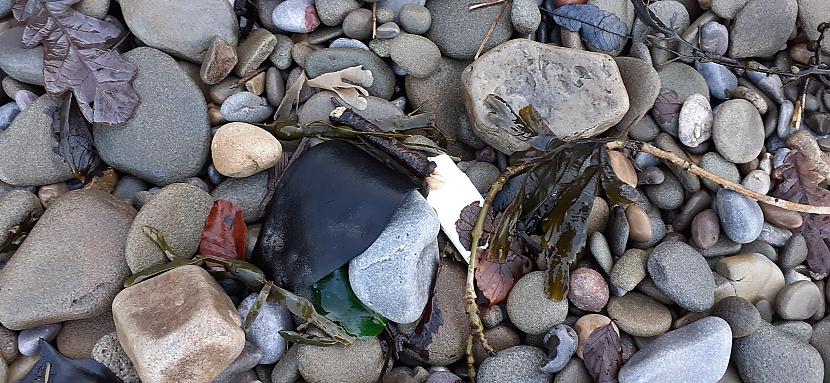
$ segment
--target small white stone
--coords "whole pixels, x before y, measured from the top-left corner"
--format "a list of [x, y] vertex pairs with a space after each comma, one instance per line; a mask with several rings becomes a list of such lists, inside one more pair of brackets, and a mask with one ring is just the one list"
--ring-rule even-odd
[[283, 155], [281, 145], [278, 140], [265, 130], [247, 123], [234, 122], [223, 125], [215, 134], [212, 141], [211, 148], [213, 163], [218, 172], [225, 176], [240, 178], [252, 175], [275, 166], [281, 159]]
[[711, 107], [706, 97], [700, 94], [694, 94], [689, 96], [682, 106], [679, 116], [679, 124], [678, 135], [681, 142], [688, 147], [696, 147], [711, 137], [713, 120], [713, 115]]

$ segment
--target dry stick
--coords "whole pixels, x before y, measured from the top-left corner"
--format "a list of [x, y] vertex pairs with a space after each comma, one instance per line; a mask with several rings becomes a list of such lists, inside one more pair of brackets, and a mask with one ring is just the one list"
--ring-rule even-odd
[[644, 152], [658, 158], [668, 161], [684, 170], [709, 180], [716, 183], [721, 187], [738, 193], [769, 205], [772, 205], [787, 210], [811, 214], [830, 214], [830, 207], [805, 205], [772, 197], [753, 191], [733, 182], [708, 172], [700, 167], [669, 152], [660, 149], [650, 144], [639, 141], [614, 141], [607, 144], [607, 149], [620, 149], [624, 148], [636, 151]]
[[497, 15], [481, 43], [475, 55], [474, 59], [478, 59], [487, 43], [490, 39], [493, 32], [503, 16], [509, 3], [509, 0], [504, 0], [498, 14]]
[[472, 333], [470, 333], [467, 338], [466, 351], [467, 362], [468, 372], [468, 378], [470, 381], [470, 383], [476, 383], [475, 380], [476, 371], [475, 368], [475, 359], [473, 355], [473, 346], [474, 338]]
[[373, 2], [372, 5], [372, 38], [374, 39], [376, 38], [377, 24], [377, 2]]
[[[491, 186], [489, 190], [471, 233], [472, 239], [470, 247], [471, 251], [468, 267], [466, 285], [467, 312], [469, 317], [472, 332], [470, 335], [476, 334], [485, 351], [491, 355], [495, 355], [495, 352], [487, 340], [484, 334], [484, 328], [478, 313], [478, 306], [476, 302], [475, 281], [475, 271], [477, 266], [479, 242], [483, 234], [483, 227], [492, 204], [496, 196], [502, 189], [509, 179], [525, 171], [528, 166], [527, 164], [522, 164], [507, 168], [497, 179]], [[475, 370], [474, 366], [467, 365], [470, 372], [470, 378], [474, 380], [475, 374]], [[469, 365], [469, 360], [474, 360], [472, 353], [472, 348], [468, 347], [467, 359]]]

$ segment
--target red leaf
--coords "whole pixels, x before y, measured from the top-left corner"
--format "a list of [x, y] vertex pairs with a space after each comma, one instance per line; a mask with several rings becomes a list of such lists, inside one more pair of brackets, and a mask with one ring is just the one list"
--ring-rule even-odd
[[31, 49], [41, 43], [44, 47], [44, 74], [45, 88], [50, 94], [59, 95], [71, 90], [74, 94], [82, 113], [88, 121], [112, 124], [122, 124], [132, 117], [139, 103], [139, 97], [130, 82], [136, 77], [137, 68], [125, 60], [111, 48], [121, 34], [121, 30], [113, 24], [77, 12], [71, 6], [81, 0], [15, 0], [13, 8], [15, 19], [25, 23], [21, 46]]
[[[793, 151], [787, 157], [783, 164], [776, 168], [773, 174], [780, 182], [775, 191], [774, 196], [795, 202], [815, 206], [830, 206], [830, 191], [820, 186], [824, 179], [815, 169], [815, 164], [808, 158], [798, 151]], [[804, 225], [791, 231], [803, 234], [807, 242], [808, 253], [807, 262], [810, 269], [817, 273], [826, 273], [830, 271], [830, 246], [827, 241], [830, 237], [830, 215], [802, 214]]]
[[208, 217], [205, 223], [205, 227], [201, 235], [201, 240], [199, 250], [200, 254], [206, 256], [210, 256], [227, 259], [236, 259], [245, 260], [247, 241], [247, 228], [244, 222], [242, 210], [238, 206], [227, 200], [218, 200], [214, 204]]
[[477, 286], [489, 301], [490, 306], [505, 303], [510, 291], [518, 280], [533, 269], [532, 261], [529, 258], [521, 254], [521, 244], [517, 239], [511, 243], [511, 247], [505, 262], [501, 264], [497, 261], [492, 262], [488, 261], [486, 254], [479, 258], [479, 263], [475, 274]]
[[584, 357], [585, 366], [596, 382], [615, 382], [622, 364], [622, 350], [619, 337], [614, 328], [613, 322], [606, 325], [595, 330], [588, 338], [585, 344], [585, 348], [583, 353]]
[[659, 124], [667, 124], [677, 119], [679, 115], [683, 102], [679, 101], [679, 96], [676, 91], [672, 90], [661, 92], [657, 97], [653, 108], [651, 112], [655, 120]]

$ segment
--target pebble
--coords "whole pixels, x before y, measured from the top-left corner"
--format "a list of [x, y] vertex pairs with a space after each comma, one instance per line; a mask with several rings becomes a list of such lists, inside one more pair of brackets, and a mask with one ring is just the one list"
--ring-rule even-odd
[[701, 73], [706, 81], [710, 91], [711, 96], [720, 100], [726, 100], [732, 98], [734, 92], [738, 85], [737, 77], [724, 65], [712, 62], [704, 62], [706, 63], [697, 62], [695, 65], [696, 70]]
[[314, 4], [314, 0], [286, 0], [277, 5], [274, 9], [272, 15], [272, 23], [279, 29], [287, 32], [302, 33], [309, 33], [313, 31], [321, 24]]
[[405, 34], [394, 39], [389, 50], [390, 58], [405, 71], [409, 75], [422, 78], [427, 77], [434, 73], [438, 68], [441, 56], [441, 52], [433, 42], [424, 37], [412, 34]]
[[775, 328], [780, 331], [789, 334], [798, 338], [804, 342], [810, 342], [812, 335], [813, 329], [811, 325], [805, 322], [801, 321], [787, 321], [774, 324]]
[[[273, 364], [280, 360], [283, 355], [287, 345], [287, 341], [277, 332], [285, 330], [293, 330], [293, 326], [291, 316], [287, 308], [273, 301], [267, 301], [260, 309], [257, 317], [246, 331], [246, 339], [257, 347], [261, 353], [260, 364]], [[252, 293], [243, 300], [238, 307], [239, 316], [241, 321], [244, 322], [246, 317], [249, 313], [257, 298], [258, 293]]]
[[520, 345], [501, 351], [495, 356], [490, 357], [484, 360], [478, 370], [477, 379], [478, 383], [515, 383], [542, 382], [550, 380], [550, 376], [539, 369], [544, 366], [546, 357], [545, 352], [535, 347]]
[[166, 241], [176, 255], [183, 258], [189, 258], [197, 252], [204, 224], [213, 204], [213, 200], [207, 192], [193, 185], [182, 183], [175, 183], [162, 188], [150, 201], [146, 202], [132, 224], [128, 233], [125, 248], [126, 262], [132, 272], [135, 273], [166, 262], [168, 258], [164, 253], [142, 230], [145, 225], [159, 229], [164, 235]]
[[769, 108], [767, 99], [763, 96], [756, 89], [752, 89], [743, 85], [739, 85], [733, 93], [733, 97], [737, 98], [741, 98], [746, 100], [752, 103], [761, 114], [765, 114], [768, 112]]
[[0, 325], [0, 358], [8, 364], [10, 364], [20, 356], [17, 344], [17, 332], [8, 329]]
[[798, 13], [798, 5], [796, 0], [786, 0], [775, 4], [761, 1], [747, 1], [745, 6], [736, 14], [730, 32], [729, 56], [736, 59], [752, 57], [770, 57], [783, 48], [795, 26], [796, 17]]
[[566, 324], [560, 324], [555, 326], [545, 334], [543, 341], [549, 350], [548, 359], [549, 359], [541, 369], [542, 372], [552, 374], [560, 371], [564, 368], [575, 353], [577, 349], [579, 341], [576, 331]]
[[453, 383], [464, 382], [461, 378], [454, 374], [450, 372], [444, 371], [436, 371], [430, 375], [426, 383]]
[[389, 100], [394, 92], [395, 78], [391, 69], [382, 59], [372, 52], [357, 48], [327, 48], [312, 52], [306, 61], [305, 68], [309, 78], [313, 78], [325, 73], [337, 71], [358, 65], [363, 65], [364, 69], [372, 72], [374, 81], [372, 85], [366, 88], [371, 95]]
[[621, 330], [631, 335], [641, 337], [650, 337], [659, 335], [665, 333], [670, 329], [672, 321], [671, 312], [663, 304], [652, 298], [637, 292], [629, 292], [621, 297], [613, 297], [609, 300], [607, 309], [609, 316]]
[[217, 35], [211, 42], [205, 54], [200, 71], [200, 78], [205, 84], [212, 85], [219, 83], [231, 72], [238, 61], [236, 47], [230, 44]]
[[[294, 345], [289, 348], [288, 349], [280, 360], [273, 368], [270, 381], [272, 383], [294, 383], [300, 379], [299, 368], [299, 362], [297, 358], [298, 346]], [[394, 368], [390, 373], [390, 374], [394, 372]]]
[[753, 334], [734, 340], [732, 359], [736, 366], [743, 381], [747, 383], [792, 381], [796, 382], [817, 383], [822, 382], [824, 375], [823, 362], [820, 354], [815, 348], [791, 335], [783, 332], [768, 324], [762, 324]]
[[282, 147], [278, 140], [266, 131], [258, 127], [244, 123], [231, 123], [221, 126], [214, 136], [211, 145], [213, 164], [223, 176], [238, 178], [247, 177], [270, 168], [278, 163], [282, 157]]
[[799, 213], [787, 210], [771, 205], [760, 203], [760, 206], [763, 212], [765, 220], [771, 224], [785, 228], [794, 229], [802, 226], [803, 222], [803, 218]]
[[170, 56], [152, 48], [140, 47], [125, 53], [123, 58], [138, 67], [138, 75], [132, 83], [142, 101], [133, 118], [117, 130], [106, 124], [95, 124], [93, 131], [96, 146], [103, 161], [112, 167], [160, 186], [184, 180], [197, 174], [206, 164], [210, 147], [210, 129], [207, 118], [207, 109], [203, 95], [196, 85]]
[[[167, 382], [188, 380], [211, 381], [236, 359], [244, 347], [245, 337], [239, 317], [231, 301], [213, 277], [199, 266], [185, 265], [166, 272], [160, 275], [122, 290], [112, 303], [113, 316], [120, 342], [132, 362], [142, 381]], [[208, 354], [201, 350], [212, 350]], [[174, 305], [170, 302], [182, 302]]]
[[[490, 329], [485, 330], [484, 334], [493, 349], [498, 352], [520, 344], [520, 337], [518, 333], [510, 327], [505, 325], [501, 325]], [[489, 357], [490, 355], [486, 352], [478, 339], [474, 339], [473, 350], [474, 357], [479, 363]]]
[[400, 27], [394, 22], [390, 22], [392, 21], [377, 26], [376, 31], [376, 37], [380, 39], [391, 39], [396, 37], [400, 35]]
[[250, 92], [244, 91], [234, 94], [227, 98], [222, 104], [220, 111], [223, 117], [226, 121], [235, 122], [260, 123], [271, 117], [274, 112], [274, 107], [269, 104], [267, 99]]
[[[152, 0], [137, 2], [126, 2], [120, 7], [127, 25], [131, 33], [147, 46], [155, 48], [173, 56], [198, 63], [202, 62], [205, 53], [214, 37], [218, 36], [233, 46], [237, 45], [239, 34], [239, 26], [231, 5], [225, 0], [209, 0], [202, 2], [181, 2], [169, 3], [164, 0]], [[162, 73], [148, 72], [156, 76]], [[142, 70], [139, 65], [139, 78]]]
[[[468, 8], [468, 0], [445, 0], [447, 1], [429, 2], [425, 5], [432, 15], [432, 22], [431, 27], [425, 36], [434, 42], [441, 50], [443, 55], [455, 59], [473, 59], [481, 43], [481, 37], [489, 30], [499, 11], [499, 7], [487, 7], [470, 12]], [[513, 33], [510, 12], [506, 12], [493, 30], [489, 42], [485, 45], [484, 52], [508, 40]], [[464, 33], [458, 33], [458, 27], [464, 25]]]
[[763, 229], [764, 223], [763, 213], [756, 201], [730, 190], [722, 189], [717, 192], [715, 201], [722, 228], [727, 237], [737, 243], [749, 243], [759, 238]]
[[536, 0], [516, 0], [511, 3], [511, 20], [513, 27], [517, 33], [527, 35], [536, 31], [540, 24], [542, 17]]
[[714, 307], [712, 311], [712, 315], [724, 319], [730, 326], [733, 338], [738, 338], [750, 335], [761, 325], [762, 321], [761, 315], [754, 305], [745, 299], [737, 296], [729, 296], [719, 301]]
[[286, 88], [285, 87], [285, 81], [282, 76], [279, 69], [275, 68], [269, 68], [266, 72], [265, 86], [266, 98], [271, 106], [278, 107], [285, 95]]
[[[505, 43], [483, 55], [467, 68], [462, 75], [467, 103], [471, 105], [470, 115], [474, 130], [479, 137], [499, 151], [508, 154], [528, 148], [528, 144], [489, 119], [490, 110], [485, 103], [486, 95], [493, 94], [506, 97], [511, 94], [523, 94], [521, 98], [512, 101], [512, 109], [518, 109], [528, 104], [535, 105], [540, 116], [550, 122], [548, 128], [557, 136], [580, 137], [593, 137], [607, 130], [617, 123], [629, 109], [627, 100], [612, 96], [626, 90], [615, 63], [609, 56], [564, 48], [519, 39]], [[579, 97], [568, 98], [554, 104], [544, 102], [559, 94], [575, 92], [571, 84], [580, 84], [577, 93]], [[577, 71], [553, 71], [559, 67], [571, 67], [577, 63], [581, 69]], [[511, 73], [515, 76], [504, 76], [503, 73]], [[476, 10], [476, 14], [484, 10]]]
[[555, 325], [564, 322], [568, 309], [568, 300], [550, 300], [545, 292], [545, 286], [547, 274], [541, 271], [535, 271], [525, 275], [515, 284], [508, 297], [507, 306], [507, 312], [513, 324], [520, 330], [529, 334], [539, 334], [543, 333]]
[[353, 0], [316, 0], [315, 2], [317, 13], [323, 25], [332, 26], [340, 25], [344, 20], [348, 13], [356, 9], [360, 8], [360, 2]]
[[717, 273], [731, 281], [735, 289], [735, 295], [754, 303], [762, 299], [773, 302], [778, 293], [785, 285], [783, 273], [773, 262], [763, 255], [755, 253], [748, 253], [723, 258], [714, 266]]
[[364, 8], [358, 8], [348, 13], [345, 18], [342, 24], [343, 32], [349, 38], [360, 40], [366, 40], [372, 38], [372, 11]]
[[613, 266], [613, 258], [608, 244], [604, 236], [601, 232], [596, 232], [591, 235], [588, 246], [590, 251], [598, 265], [601, 267], [606, 274], [610, 274]]
[[[830, 319], [826, 318], [812, 325], [812, 335], [809, 343], [818, 350], [824, 361], [825, 366], [827, 366], [830, 359]], [[826, 368], [824, 370], [824, 380], [830, 379], [830, 369]]]
[[622, 152], [614, 151], [610, 151], [608, 152], [610, 159], [610, 164], [616, 176], [623, 182], [635, 188], [638, 182], [636, 171], [633, 165]]
[[420, 4], [407, 4], [401, 9], [399, 17], [401, 27], [407, 32], [413, 34], [423, 34], [427, 32], [431, 25], [431, 14], [427, 8]]
[[774, 262], [778, 262], [778, 254], [775, 248], [774, 248], [769, 244], [760, 240], [756, 240], [747, 244], [742, 245], [740, 251], [742, 253], [758, 253], [763, 255]]
[[571, 272], [570, 277], [570, 288], [568, 294], [568, 300], [576, 307], [582, 310], [592, 312], [599, 312], [604, 308], [609, 298], [609, 294], [608, 287], [602, 275], [590, 268], [582, 267]]
[[658, 209], [671, 210], [679, 208], [683, 205], [685, 192], [683, 187], [679, 180], [671, 173], [666, 173], [662, 183], [655, 185], [648, 185], [643, 188], [647, 197]]
[[710, 309], [714, 303], [714, 292], [715, 284], [709, 267], [702, 255], [692, 247], [682, 242], [664, 242], [656, 246], [648, 261], [648, 271], [656, 286], [680, 306], [690, 311], [700, 312]]
[[61, 332], [58, 335], [55, 341], [58, 351], [62, 354], [70, 358], [77, 359], [87, 359], [92, 357], [93, 350], [98, 340], [102, 337], [115, 331], [114, 322], [110, 311], [95, 317], [84, 319], [64, 322]]
[[259, 28], [250, 32], [246, 38], [239, 42], [237, 49], [238, 62], [234, 68], [234, 74], [240, 77], [245, 77], [253, 73], [262, 63], [266, 61], [273, 51], [277, 44], [277, 39], [275, 35], [263, 28]]
[[[310, 97], [299, 114], [298, 119], [300, 124], [304, 124], [315, 121], [327, 121], [330, 114], [335, 108], [330, 99], [333, 97], [342, 103], [342, 99], [331, 91], [322, 91]], [[356, 111], [356, 113], [365, 118], [371, 120], [384, 118], [401, 116], [403, 113], [392, 103], [384, 99], [372, 96], [366, 96], [367, 108], [362, 111]]]
[[94, 345], [92, 351], [92, 359], [104, 365], [125, 383], [139, 383], [141, 382], [136, 371], [131, 361], [118, 340], [116, 333], [113, 331], [99, 338]]
[[383, 231], [369, 248], [349, 262], [349, 282], [357, 298], [369, 308], [386, 318], [397, 323], [409, 323], [417, 321], [429, 299], [430, 289], [438, 263], [439, 253], [436, 238], [441, 227], [435, 212], [418, 191], [411, 191], [396, 211]]
[[724, 320], [716, 317], [707, 317], [679, 329], [666, 333], [651, 341], [632, 356], [630, 360], [620, 369], [619, 382], [654, 382], [661, 381], [684, 382], [717, 382], [725, 372], [729, 363], [732, 340], [730, 328]]
[[39, 354], [40, 349], [39, 340], [43, 339], [48, 342], [50, 342], [56, 338], [62, 327], [60, 323], [51, 324], [41, 325], [21, 331], [18, 335], [18, 349], [21, 354], [27, 356], [34, 356]]
[[814, 315], [820, 303], [823, 298], [820, 290], [813, 281], [805, 280], [786, 285], [779, 293], [775, 301], [775, 311], [781, 318], [789, 320], [803, 320], [808, 319]]
[[[724, 158], [716, 152], [708, 152], [703, 155], [698, 164], [703, 169], [711, 173], [733, 182], [738, 183], [740, 182], [740, 173], [737, 166]], [[707, 179], [703, 178], [702, 181], [704, 185], [712, 191], [717, 192], [721, 187], [716, 183]]]
[[696, 246], [703, 249], [708, 249], [714, 246], [718, 241], [720, 234], [720, 225], [717, 214], [712, 209], [708, 209], [696, 215], [692, 223], [691, 234]]
[[628, 133], [632, 139], [650, 141], [659, 133], [659, 129], [651, 116], [646, 115], [653, 106], [660, 91], [661, 82], [659, 76], [653, 66], [640, 59], [629, 57], [615, 57], [614, 59], [618, 67], [627, 92], [629, 97], [629, 109], [613, 130], [618, 131], [623, 131], [630, 129]]
[[794, 112], [794, 106], [792, 102], [788, 100], [784, 100], [779, 109], [779, 114], [777, 127], [776, 132], [780, 138], [787, 138], [792, 132], [792, 128], [791, 123]]
[[20, 110], [15, 102], [10, 102], [0, 106], [0, 131], [3, 131], [7, 129], [15, 118], [20, 112]]
[[359, 40], [355, 39], [347, 38], [338, 38], [329, 43], [329, 48], [357, 48], [366, 50], [370, 50], [368, 46]]
[[758, 156], [763, 148], [764, 140], [764, 132], [763, 123], [757, 110], [750, 102], [740, 99], [726, 101], [720, 105], [719, 111], [714, 119], [712, 136], [715, 146], [720, 154], [729, 161], [737, 164], [749, 162]]
[[607, 225], [610, 210], [607, 201], [600, 197], [596, 197], [592, 206], [588, 219], [588, 233], [595, 233], [604, 231]]
[[758, 240], [768, 243], [773, 246], [777, 247], [781, 247], [785, 245], [786, 241], [792, 236], [792, 232], [787, 229], [777, 227], [764, 222], [761, 233], [758, 238]]
[[630, 236], [630, 228], [622, 207], [618, 206], [615, 206], [609, 220], [610, 226], [608, 232], [608, 243], [612, 255], [617, 256], [621, 256], [625, 251], [629, 236]]
[[[381, 24], [392, 21], [395, 21], [397, 17], [397, 12], [391, 9], [381, 5], [378, 5], [376, 14], [377, 18], [377, 22]], [[417, 1], [413, 2], [423, 5], [425, 2], [425, 0], [421, 1]], [[404, 0], [405, 3], [408, 0]]]
[[800, 234], [795, 234], [788, 239], [783, 248], [779, 260], [779, 265], [784, 269], [791, 269], [803, 263], [807, 259], [808, 251], [806, 240], [804, 236]]
[[703, 24], [700, 28], [700, 48], [705, 51], [718, 55], [724, 55], [728, 49], [729, 39], [728, 29], [721, 23], [714, 21], [710, 21]]
[[761, 194], [767, 194], [771, 187], [771, 180], [769, 174], [761, 170], [753, 170], [746, 175], [741, 182], [742, 186]]
[[553, 382], [556, 383], [592, 383], [593, 379], [585, 367], [583, 361], [579, 358], [573, 358], [565, 365], [567, 366], [555, 376]]
[[0, 32], [0, 48], [4, 52], [0, 57], [0, 69], [14, 79], [21, 82], [37, 85], [44, 86], [43, 69], [43, 46], [38, 46], [31, 49], [24, 48], [20, 46], [25, 26], [17, 26], [8, 30]]
[[699, 94], [693, 94], [686, 99], [680, 111], [679, 117], [678, 137], [683, 144], [690, 147], [698, 146], [711, 137], [713, 117], [711, 107], [707, 98]]
[[[81, 190], [70, 192], [60, 198], [48, 209], [29, 233], [24, 245], [15, 252], [15, 256], [6, 265], [0, 274], [0, 285], [4, 286], [0, 294], [0, 320], [6, 328], [19, 330], [39, 325], [86, 318], [100, 314], [107, 310], [113, 297], [122, 288], [123, 280], [130, 274], [124, 259], [124, 246], [128, 228], [135, 214], [135, 209], [108, 194], [98, 191]], [[51, 282], [44, 284], [32, 279], [32, 274]]]
[[272, 62], [277, 69], [281, 70], [285, 70], [289, 68], [293, 62], [292, 55], [292, 49], [294, 44], [290, 37], [280, 34], [274, 34], [277, 41], [276, 46], [269, 56], [268, 60]]
[[380, 340], [376, 338], [365, 338], [356, 340], [352, 346], [346, 346], [339, 344], [327, 347], [299, 344], [297, 354], [299, 372], [308, 383], [317, 383], [332, 382], [331, 377], [337, 377], [336, 381], [360, 383], [375, 383], [380, 376], [385, 361]]

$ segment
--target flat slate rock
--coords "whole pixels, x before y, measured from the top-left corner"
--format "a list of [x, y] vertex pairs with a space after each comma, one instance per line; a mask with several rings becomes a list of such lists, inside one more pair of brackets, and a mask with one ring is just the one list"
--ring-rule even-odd
[[96, 124], [94, 130], [96, 145], [104, 162], [115, 168], [155, 184], [163, 186], [195, 176], [203, 167], [207, 161], [211, 137], [205, 100], [196, 83], [181, 69], [173, 58], [156, 49], [141, 47], [125, 53], [124, 58], [138, 67], [138, 74], [133, 84], [142, 100], [132, 120], [120, 126]]

